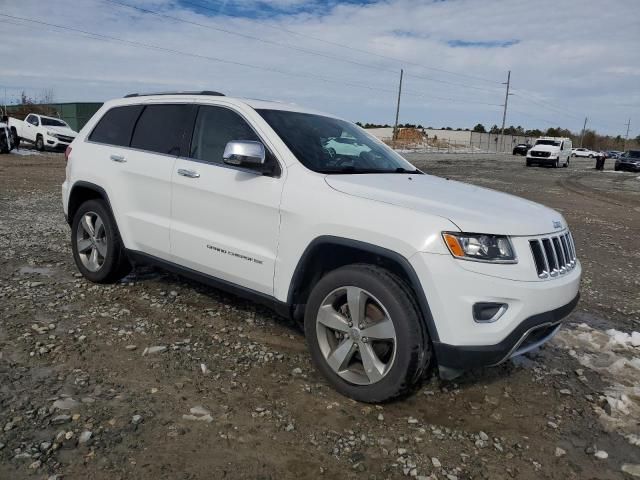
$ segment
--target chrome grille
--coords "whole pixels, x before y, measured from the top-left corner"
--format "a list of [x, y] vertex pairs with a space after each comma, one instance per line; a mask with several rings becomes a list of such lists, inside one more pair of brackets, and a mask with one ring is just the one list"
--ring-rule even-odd
[[533, 157], [541, 157], [545, 158], [550, 156], [550, 152], [544, 151], [531, 151], [530, 154]]
[[74, 137], [62, 135], [58, 134], [60, 135], [57, 135], [58, 140], [62, 141], [60, 142], [71, 143], [74, 139]]
[[574, 242], [570, 232], [567, 232], [562, 234], [538, 239], [529, 240], [530, 245], [538, 277], [542, 279], [564, 275], [574, 268], [577, 260]]

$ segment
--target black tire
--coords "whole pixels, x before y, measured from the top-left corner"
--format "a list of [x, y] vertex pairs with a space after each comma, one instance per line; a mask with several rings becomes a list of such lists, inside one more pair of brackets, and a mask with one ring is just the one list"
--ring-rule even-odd
[[[372, 403], [383, 402], [409, 393], [419, 382], [432, 357], [432, 352], [427, 330], [422, 320], [419, 309], [413, 295], [407, 286], [397, 277], [385, 269], [375, 266], [363, 264], [355, 264], [339, 268], [323, 276], [314, 287], [308, 299], [305, 314], [305, 333], [312, 360], [315, 366], [338, 392], [357, 401]], [[386, 309], [395, 329], [396, 353], [387, 373], [378, 381], [365, 385], [352, 384], [337, 374], [327, 362], [318, 341], [317, 314], [325, 298], [337, 289], [348, 286], [360, 288], [372, 294]]]
[[[76, 212], [73, 219], [71, 237], [73, 257], [77, 267], [84, 277], [95, 283], [114, 283], [128, 274], [132, 268], [127, 258], [124, 247], [117, 226], [110, 209], [103, 200], [89, 200], [82, 204]], [[101, 267], [96, 271], [89, 270], [84, 264], [78, 250], [78, 230], [83, 228], [80, 224], [84, 216], [91, 212], [98, 214], [104, 226], [104, 232], [106, 239], [106, 252]]]
[[554, 168], [559, 168], [560, 165], [559, 160], [560, 159], [556, 159], [553, 165]]
[[568, 156], [567, 159], [564, 164], [563, 167], [566, 168], [568, 167], [570, 162]]
[[528, 160], [526, 160], [526, 167], [531, 167], [532, 165], [532, 163]]
[[44, 151], [45, 146], [44, 145], [44, 141], [42, 135], [38, 134], [35, 141], [35, 147], [37, 151]]
[[20, 144], [20, 138], [17, 134], [17, 132], [15, 128], [12, 128], [11, 133], [13, 137], [13, 148], [18, 149]]
[[614, 171], [620, 171], [620, 168], [618, 166], [614, 166]]
[[593, 158], [593, 155], [591, 154], [590, 153], [588, 157], [590, 158]]

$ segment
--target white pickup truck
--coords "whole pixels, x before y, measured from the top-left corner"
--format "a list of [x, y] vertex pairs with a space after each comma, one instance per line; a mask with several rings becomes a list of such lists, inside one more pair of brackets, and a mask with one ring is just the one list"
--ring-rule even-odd
[[71, 142], [76, 138], [77, 132], [73, 130], [63, 121], [59, 119], [38, 114], [30, 113], [24, 121], [14, 118], [8, 118], [8, 124], [16, 147], [19, 146], [21, 139], [34, 144], [37, 150], [42, 151], [46, 148], [62, 150], [66, 149]]

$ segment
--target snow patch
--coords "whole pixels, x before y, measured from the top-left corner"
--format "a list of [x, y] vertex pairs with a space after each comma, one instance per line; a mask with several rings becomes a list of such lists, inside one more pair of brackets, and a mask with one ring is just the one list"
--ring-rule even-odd
[[640, 446], [640, 332], [627, 333], [612, 329], [601, 331], [582, 323], [573, 328], [562, 329], [553, 340], [556, 344], [565, 349], [583, 366], [598, 373], [602, 379], [610, 384], [600, 398], [598, 405], [594, 407], [604, 428], [608, 431], [616, 431], [623, 435], [633, 445]]
[[42, 154], [36, 150], [26, 149], [22, 148], [18, 148], [11, 151], [10, 153], [15, 155], [26, 156], [38, 156]]

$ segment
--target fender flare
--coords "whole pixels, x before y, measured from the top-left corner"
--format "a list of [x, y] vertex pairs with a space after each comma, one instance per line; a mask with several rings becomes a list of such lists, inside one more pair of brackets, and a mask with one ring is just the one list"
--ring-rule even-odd
[[[114, 214], [109, 197], [107, 193], [104, 188], [96, 184], [90, 182], [79, 180], [74, 183], [71, 188], [69, 192], [68, 201], [67, 207], [69, 212], [70, 203], [75, 191], [79, 188], [83, 188], [87, 189], [92, 190], [99, 194], [102, 199], [106, 202], [108, 207], [113, 215]], [[67, 221], [70, 225], [73, 221], [73, 215], [68, 215]]]
[[297, 286], [302, 280], [306, 263], [313, 251], [318, 247], [322, 245], [338, 245], [358, 249], [387, 259], [397, 264], [405, 274], [409, 281], [409, 285], [415, 293], [418, 306], [432, 342], [438, 342], [439, 338], [434, 320], [423, 288], [414, 269], [406, 257], [392, 250], [373, 244], [352, 239], [328, 235], [324, 235], [315, 238], [308, 244], [298, 262], [294, 271], [289, 287], [287, 298], [287, 304], [293, 306], [294, 294]]

